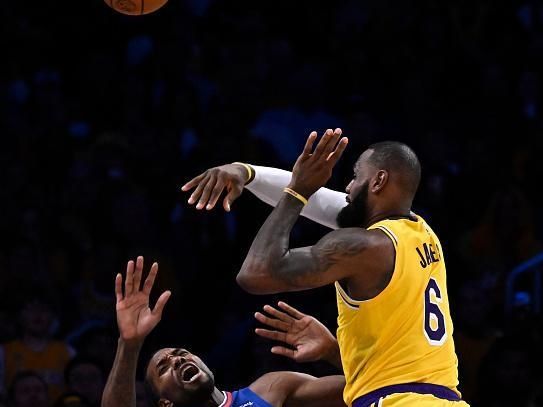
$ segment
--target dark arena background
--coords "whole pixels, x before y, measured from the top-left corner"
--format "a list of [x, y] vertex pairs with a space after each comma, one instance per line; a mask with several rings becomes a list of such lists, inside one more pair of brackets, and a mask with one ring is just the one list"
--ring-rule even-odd
[[[543, 1], [305, 1], [172, 0], [157, 12], [144, 16], [122, 16], [100, 0], [1, 1], [0, 126], [0, 342], [0, 405], [14, 407], [53, 407], [57, 396], [67, 392], [86, 393], [87, 406], [97, 406], [115, 354], [118, 336], [115, 318], [114, 278], [137, 255], [145, 256], [147, 266], [157, 260], [161, 268], [151, 300], [167, 288], [173, 292], [160, 323], [146, 341], [140, 365], [158, 346], [186, 346], [206, 360], [222, 389], [235, 389], [272, 370], [295, 370], [318, 375], [338, 373], [324, 363], [299, 364], [269, 352], [272, 343], [254, 335], [254, 312], [281, 299], [319, 318], [331, 329], [335, 329], [336, 309], [334, 287], [284, 295], [251, 296], [240, 289], [234, 279], [253, 239], [271, 209], [246, 191], [228, 214], [219, 206], [212, 211], [196, 211], [179, 187], [206, 168], [234, 161], [291, 169], [309, 132], [341, 127], [350, 142], [328, 186], [342, 191], [351, 179], [354, 160], [372, 141], [399, 140], [413, 147], [422, 163], [422, 182], [414, 206], [440, 236], [447, 264], [449, 293], [460, 376], [460, 389], [471, 406], [543, 406], [541, 283], [540, 265], [543, 251], [542, 172]], [[34, 368], [50, 383], [48, 404], [15, 402], [5, 362], [10, 344], [31, 332], [56, 340], [68, 350], [45, 356], [58, 362], [55, 369]], [[295, 226], [292, 243], [297, 246], [313, 244], [328, 230], [303, 219]], [[92, 365], [68, 384], [64, 380], [66, 365], [73, 356]]]

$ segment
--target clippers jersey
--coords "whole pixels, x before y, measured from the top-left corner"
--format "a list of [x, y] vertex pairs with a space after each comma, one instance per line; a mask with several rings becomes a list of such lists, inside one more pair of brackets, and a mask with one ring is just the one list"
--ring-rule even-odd
[[457, 360], [452, 337], [453, 327], [450, 315], [446, 284], [446, 270], [440, 242], [436, 235], [421, 217], [417, 215], [417, 221], [407, 219], [381, 220], [367, 229], [379, 229], [391, 239], [395, 249], [395, 263], [393, 275], [387, 287], [377, 296], [369, 300], [359, 301], [351, 299], [339, 283], [335, 282], [338, 311], [338, 326], [337, 335], [346, 382], [343, 398], [349, 407], [354, 400], [374, 390], [387, 386], [405, 383], [427, 383], [444, 386], [457, 392], [458, 378]]
[[231, 392], [226, 392], [226, 397], [224, 402], [220, 407], [272, 407], [270, 404], [248, 388], [244, 388], [237, 391]]

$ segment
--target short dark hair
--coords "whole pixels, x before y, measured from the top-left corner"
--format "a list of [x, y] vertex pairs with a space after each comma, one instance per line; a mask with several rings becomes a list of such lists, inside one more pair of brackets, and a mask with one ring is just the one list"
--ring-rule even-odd
[[376, 167], [393, 171], [401, 176], [407, 191], [414, 196], [417, 191], [421, 176], [421, 168], [420, 163], [416, 154], [410, 147], [403, 143], [394, 141], [384, 141], [370, 145], [367, 150], [372, 150], [372, 154], [369, 158], [369, 162]]

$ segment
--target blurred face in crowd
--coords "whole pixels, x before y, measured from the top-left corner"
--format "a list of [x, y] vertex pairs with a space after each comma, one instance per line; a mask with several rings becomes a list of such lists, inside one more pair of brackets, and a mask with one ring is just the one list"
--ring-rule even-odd
[[28, 376], [19, 380], [14, 384], [13, 399], [13, 407], [48, 407], [48, 400], [47, 387], [41, 379], [35, 376]]
[[68, 380], [68, 385], [71, 390], [81, 395], [92, 405], [99, 404], [104, 387], [104, 380], [101, 369], [93, 363], [82, 363], [75, 366], [69, 373], [67, 378]]
[[21, 315], [21, 319], [23, 330], [25, 334], [37, 337], [46, 337], [49, 335], [51, 326], [53, 322], [54, 316], [50, 306], [37, 300], [35, 300], [26, 304], [22, 310]]

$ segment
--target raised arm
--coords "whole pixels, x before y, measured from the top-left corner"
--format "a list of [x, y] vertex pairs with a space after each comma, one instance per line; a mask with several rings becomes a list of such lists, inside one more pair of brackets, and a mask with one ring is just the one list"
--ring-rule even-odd
[[312, 132], [308, 139], [304, 150], [296, 162], [288, 189], [261, 228], [253, 242], [237, 277], [238, 284], [247, 291], [254, 294], [267, 294], [308, 289], [325, 285], [336, 281], [347, 280], [354, 276], [359, 282], [362, 278], [370, 289], [383, 277], [379, 272], [390, 266], [378, 263], [383, 250], [390, 250], [391, 243], [382, 232], [357, 228], [343, 228], [327, 234], [316, 245], [302, 248], [290, 249], [289, 243], [290, 233], [304, 205], [305, 199], [311, 196], [330, 179], [333, 167], [346, 147], [347, 139], [341, 138], [341, 130], [337, 128], [335, 132], [328, 130], [313, 151], [313, 145], [316, 139], [316, 132]]
[[[283, 189], [289, 184], [292, 175], [289, 171], [268, 167], [237, 163], [232, 163], [209, 169], [190, 181], [182, 187], [183, 191], [194, 190], [189, 199], [189, 204], [196, 204], [196, 208], [210, 210], [214, 208], [223, 191], [227, 189], [227, 193], [223, 201], [223, 206], [226, 211], [230, 211], [231, 204], [240, 196], [244, 188], [248, 190], [265, 203], [275, 207], [283, 195]], [[323, 187], [318, 190], [309, 200], [308, 204], [303, 208], [301, 215], [309, 219], [332, 229], [338, 229], [336, 220], [337, 214], [346, 204], [346, 194]]]
[[140, 288], [143, 266], [143, 257], [139, 256], [134, 266], [134, 261], [128, 261], [125, 283], [125, 291], [123, 296], [121, 273], [116, 276], [115, 284], [117, 321], [120, 334], [115, 360], [104, 390], [101, 407], [136, 407], [136, 393], [135, 389], [137, 364], [140, 351], [146, 337], [160, 321], [163, 309], [171, 294], [169, 291], [163, 292], [152, 311], [149, 306], [149, 297], [158, 269], [158, 264], [154, 262], [141, 290]]

